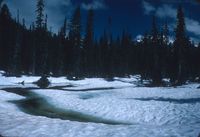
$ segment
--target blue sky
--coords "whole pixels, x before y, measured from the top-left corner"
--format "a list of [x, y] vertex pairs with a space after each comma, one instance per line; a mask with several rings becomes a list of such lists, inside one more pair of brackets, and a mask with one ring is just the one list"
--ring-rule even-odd
[[[61, 25], [66, 16], [69, 22], [74, 9], [78, 5], [80, 5], [82, 10], [83, 27], [86, 21], [85, 18], [87, 14], [87, 10], [92, 7], [95, 9], [95, 32], [96, 38], [103, 33], [104, 29], [110, 29], [115, 37], [121, 34], [124, 29], [129, 31], [134, 38], [145, 33], [143, 32], [149, 31], [151, 26], [151, 19], [153, 14], [155, 14], [157, 18], [158, 24], [161, 26], [167, 20], [172, 34], [173, 34], [176, 21], [176, 11], [177, 7], [181, 4], [184, 8], [186, 19], [187, 31], [192, 40], [199, 41], [200, 37], [200, 13], [200, 4], [199, 0], [45, 0], [46, 7], [45, 11], [48, 15], [49, 27], [52, 27], [55, 33]], [[20, 10], [21, 18], [25, 18], [28, 25], [35, 20], [35, 10], [36, 0], [5, 0], [9, 7], [14, 18], [15, 17], [18, 9]]]

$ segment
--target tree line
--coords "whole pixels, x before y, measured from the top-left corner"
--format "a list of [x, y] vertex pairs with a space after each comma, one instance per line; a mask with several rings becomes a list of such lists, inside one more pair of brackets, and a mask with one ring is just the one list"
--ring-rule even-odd
[[169, 30], [167, 22], [161, 27], [157, 25], [156, 17], [152, 16], [152, 27], [149, 33], [145, 33], [141, 41], [133, 41], [130, 32], [124, 31], [120, 37], [114, 39], [111, 33], [105, 29], [103, 35], [97, 40], [94, 39], [94, 10], [92, 9], [88, 10], [87, 23], [84, 36], [82, 36], [84, 28], [81, 23], [81, 11], [80, 6], [76, 8], [69, 22], [65, 19], [62, 26], [59, 30], [58, 34], [53, 33], [48, 28], [48, 16], [44, 14], [45, 5], [44, 0], [37, 0], [36, 13], [37, 17], [35, 22], [28, 27], [25, 24], [25, 18], [21, 21], [18, 13], [16, 18], [12, 18], [8, 6], [0, 1], [0, 69], [5, 71], [9, 75], [19, 75], [23, 74], [34, 75], [48, 75], [74, 77], [102, 77], [111, 78], [115, 76], [123, 77], [135, 74], [140, 74], [143, 79], [151, 79], [154, 85], [162, 85], [162, 78], [170, 78], [171, 84], [182, 84], [189, 80], [196, 80], [196, 77], [200, 77], [200, 64], [198, 59], [200, 58], [200, 43], [197, 48], [186, 34], [186, 28], [183, 10], [181, 6], [177, 9], [177, 22], [175, 30], [175, 42], [169, 42]]

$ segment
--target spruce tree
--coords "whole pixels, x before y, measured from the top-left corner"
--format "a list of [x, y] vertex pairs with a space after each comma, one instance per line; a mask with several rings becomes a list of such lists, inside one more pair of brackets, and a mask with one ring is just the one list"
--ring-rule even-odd
[[70, 44], [72, 47], [72, 61], [74, 62], [71, 62], [72, 66], [71, 64], [71, 69], [72, 75], [79, 75], [82, 73], [80, 72], [82, 67], [81, 64], [81, 45], [82, 47], [81, 42], [81, 13], [80, 6], [78, 6], [75, 11], [72, 17], [71, 22], [69, 36]]
[[37, 6], [36, 11], [37, 15], [36, 20], [36, 25], [37, 29], [41, 29], [43, 27], [44, 23], [44, 0], [37, 0], [37, 3], [36, 8]]
[[58, 37], [59, 39], [58, 48], [57, 52], [58, 50], [57, 63], [56, 61], [57, 67], [57, 73], [58, 75], [62, 75], [64, 73], [65, 65], [66, 67], [65, 63], [66, 55], [68, 53], [65, 53], [67, 48], [68, 47], [65, 47], [69, 45], [66, 45], [66, 38], [67, 24], [67, 20], [65, 17], [63, 25], [60, 30]]
[[0, 19], [0, 63], [1, 69], [6, 70], [8, 70], [9, 66], [10, 56], [12, 56], [11, 52], [13, 49], [14, 41], [15, 35], [14, 37], [15, 32], [14, 34], [15, 29], [13, 25], [14, 21], [12, 20], [10, 12], [7, 5], [5, 4], [3, 4], [2, 8], [1, 6]]
[[76, 47], [80, 47], [81, 45], [81, 14], [80, 7], [77, 7], [73, 15], [71, 22], [70, 28], [69, 37], [72, 42], [72, 44]]
[[152, 65], [152, 71], [151, 73], [154, 86], [155, 85], [160, 85], [162, 80], [161, 71], [161, 64], [160, 53], [161, 47], [159, 43], [159, 35], [157, 27], [156, 20], [155, 16], [153, 16], [152, 25], [152, 40], [151, 38], [152, 44], [152, 56], [153, 56], [152, 60], [151, 60], [153, 64]]
[[44, 0], [37, 0], [36, 11], [36, 16], [37, 14], [36, 21], [36, 29], [35, 36], [36, 44], [34, 49], [35, 49], [36, 62], [37, 70], [36, 68], [36, 73], [41, 74], [48, 73], [47, 66], [48, 66], [47, 62], [48, 54], [48, 50], [47, 46], [48, 44], [48, 33], [46, 28], [45, 30], [45, 25], [47, 28], [47, 16], [46, 14], [46, 19], [44, 19], [44, 9], [45, 5], [44, 4]]
[[84, 66], [86, 73], [91, 74], [91, 73], [94, 68], [92, 66], [94, 65], [93, 62], [94, 64], [93, 59], [94, 59], [93, 54], [93, 36], [94, 38], [93, 34], [94, 36], [93, 31], [95, 30], [93, 30], [94, 14], [93, 9], [90, 9], [88, 12], [87, 22], [86, 29], [86, 33], [84, 43]]
[[163, 27], [163, 41], [166, 46], [169, 42], [169, 30], [167, 22], [166, 21]]
[[174, 57], [173, 59], [175, 60], [174, 64], [175, 62], [173, 78], [172, 80], [176, 83], [174, 84], [181, 84], [185, 83], [187, 75], [186, 76], [187, 70], [187, 61], [186, 63], [187, 57], [187, 52], [188, 40], [186, 36], [185, 27], [185, 22], [183, 10], [181, 6], [180, 6], [177, 11], [177, 25], [175, 30], [176, 34], [176, 36], [174, 44]]
[[63, 37], [61, 38], [65, 38], [67, 34], [67, 19], [65, 17], [63, 25], [60, 30], [60, 35]]

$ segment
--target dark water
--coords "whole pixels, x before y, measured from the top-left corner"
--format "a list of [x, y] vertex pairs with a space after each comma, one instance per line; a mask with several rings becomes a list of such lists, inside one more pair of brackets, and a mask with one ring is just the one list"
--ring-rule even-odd
[[121, 125], [119, 124], [129, 125], [129, 123], [125, 123], [116, 121], [108, 120], [98, 117], [97, 117], [72, 110], [70, 110], [58, 108], [50, 104], [43, 98], [37, 94], [33, 92], [32, 92], [29, 90], [36, 89], [38, 88], [4, 88], [6, 89], [1, 89], [9, 92], [10, 92], [26, 97], [26, 98], [21, 100], [9, 101], [17, 105], [21, 110], [22, 111], [28, 114], [36, 116], [44, 116], [50, 118], [56, 118], [64, 120], [76, 121], [81, 122], [85, 122], [100, 123], [114, 125]]

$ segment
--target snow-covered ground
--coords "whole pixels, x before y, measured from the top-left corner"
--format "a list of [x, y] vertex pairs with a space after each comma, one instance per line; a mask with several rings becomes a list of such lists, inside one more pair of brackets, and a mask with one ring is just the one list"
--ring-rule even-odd
[[[198, 84], [190, 84], [175, 88], [158, 88], [138, 87], [134, 84], [139, 79], [138, 76], [133, 76], [129, 78], [114, 78], [114, 81], [106, 81], [100, 78], [94, 78], [75, 81], [71, 81], [64, 78], [49, 78], [56, 85], [62, 84], [63, 85], [74, 85], [70, 87], [62, 87], [58, 89], [33, 89], [30, 91], [45, 99], [48, 103], [57, 108], [75, 111], [85, 114], [108, 120], [111, 120], [127, 124], [112, 125], [100, 123], [74, 121], [66, 120], [62, 120], [58, 118], [50, 118], [43, 116], [34, 116], [23, 112], [14, 104], [9, 101], [21, 100], [26, 97], [0, 90], [0, 135], [7, 137], [77, 137], [155, 137], [198, 137], [200, 130], [200, 89], [197, 90]], [[30, 83], [40, 78], [38, 77], [28, 77], [24, 76], [20, 78], [9, 78], [0, 76], [0, 89], [6, 87], [15, 86], [20, 82], [25, 81], [25, 83]]]

